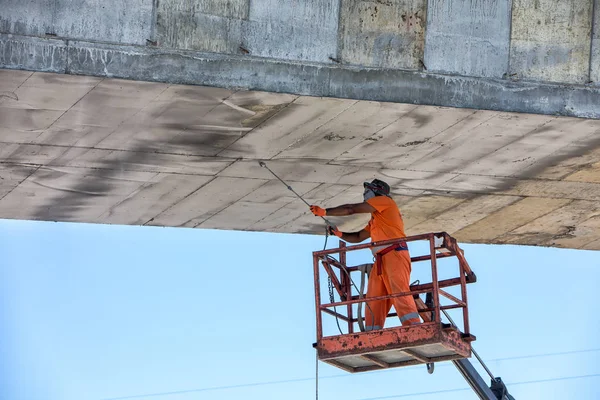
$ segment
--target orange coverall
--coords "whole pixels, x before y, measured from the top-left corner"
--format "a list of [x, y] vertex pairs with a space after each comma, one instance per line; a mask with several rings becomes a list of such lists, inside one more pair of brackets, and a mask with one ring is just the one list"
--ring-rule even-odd
[[[366, 297], [367, 298], [409, 291], [409, 285], [411, 269], [411, 262], [408, 250], [404, 249], [393, 250], [382, 256], [381, 274], [379, 276], [377, 266], [373, 267], [370, 273]], [[370, 223], [364, 228], [370, 232], [372, 242], [406, 237], [404, 230], [404, 224], [399, 209], [394, 200], [386, 196], [377, 196], [366, 200], [376, 211], [372, 213]], [[386, 317], [393, 304], [403, 326], [421, 323], [413, 297], [409, 295], [386, 300], [367, 302], [365, 313], [365, 324], [366, 330], [371, 330], [383, 328]]]

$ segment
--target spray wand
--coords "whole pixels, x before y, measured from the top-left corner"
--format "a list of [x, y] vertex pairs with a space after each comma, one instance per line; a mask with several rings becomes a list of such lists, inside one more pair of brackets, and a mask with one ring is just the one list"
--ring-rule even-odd
[[[305, 201], [301, 195], [296, 192], [293, 188], [284, 181], [267, 166], [265, 162], [259, 161], [260, 166], [265, 168], [275, 177], [291, 191], [310, 208], [310, 204], [306, 201]], [[324, 217], [322, 215], [321, 217], [325, 222], [328, 226], [334, 227], [336, 226], [329, 221]]]

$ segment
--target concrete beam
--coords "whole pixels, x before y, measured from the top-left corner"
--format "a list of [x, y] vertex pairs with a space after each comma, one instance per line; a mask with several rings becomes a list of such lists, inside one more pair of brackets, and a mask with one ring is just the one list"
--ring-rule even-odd
[[134, 80], [201, 85], [343, 98], [479, 109], [596, 118], [600, 118], [600, 87], [585, 85], [565, 85], [467, 77], [400, 70], [360, 68], [340, 65], [288, 62], [261, 58], [170, 50], [141, 46], [128, 46], [56, 39], [44, 39], [0, 34], [0, 66], [5, 68], [26, 69], [105, 77], [116, 77]]
[[[323, 226], [291, 192], [257, 162], [264, 161], [310, 203], [326, 207], [362, 201], [362, 182], [378, 177], [388, 182], [404, 217], [407, 234], [446, 230], [463, 242], [524, 244], [600, 250], [600, 121], [591, 119], [318, 97], [94, 77], [0, 69], [0, 218], [249, 230], [279, 232], [322, 233]], [[367, 224], [368, 215], [330, 219], [344, 231], [356, 231]]]

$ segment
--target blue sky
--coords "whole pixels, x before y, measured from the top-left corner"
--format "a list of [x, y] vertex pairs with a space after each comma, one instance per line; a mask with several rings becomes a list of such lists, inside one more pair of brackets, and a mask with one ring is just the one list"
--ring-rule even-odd
[[[0, 220], [0, 398], [14, 400], [81, 400], [306, 399], [315, 398], [315, 323], [312, 252], [323, 248], [323, 236], [301, 235]], [[502, 377], [516, 399], [600, 399], [600, 295], [600, 252], [514, 246], [461, 245], [479, 281], [469, 286], [472, 333], [478, 336], [474, 346], [495, 375]], [[352, 375], [322, 363], [319, 367], [319, 399], [371, 400], [404, 398], [431, 399], [477, 399], [450, 362], [438, 364], [432, 376], [421, 366]], [[413, 266], [413, 278], [418, 280], [426, 268]], [[414, 255], [421, 250], [418, 246], [410, 247]]]

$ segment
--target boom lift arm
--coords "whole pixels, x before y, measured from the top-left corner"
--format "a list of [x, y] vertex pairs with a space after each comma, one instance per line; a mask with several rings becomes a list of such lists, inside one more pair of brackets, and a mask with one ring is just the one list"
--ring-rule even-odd
[[[472, 364], [467, 358], [452, 361], [455, 366], [473, 390], [481, 400], [516, 400], [509, 393], [504, 383], [500, 377], [495, 377], [479, 357], [473, 348], [473, 353], [484, 368], [491, 378], [491, 385], [488, 387], [484, 380]], [[419, 297], [414, 298], [418, 309], [433, 308], [433, 303], [432, 292], [427, 293], [425, 302]], [[425, 322], [433, 320], [433, 312], [419, 313]], [[451, 323], [452, 327], [457, 325], [445, 310], [441, 311]], [[433, 364], [427, 364], [428, 372], [433, 374]]]
[[515, 400], [514, 397], [509, 394], [505, 385], [500, 377], [493, 378], [491, 382], [491, 387], [488, 387], [481, 376], [468, 359], [455, 360], [452, 361], [458, 370], [481, 400]]

